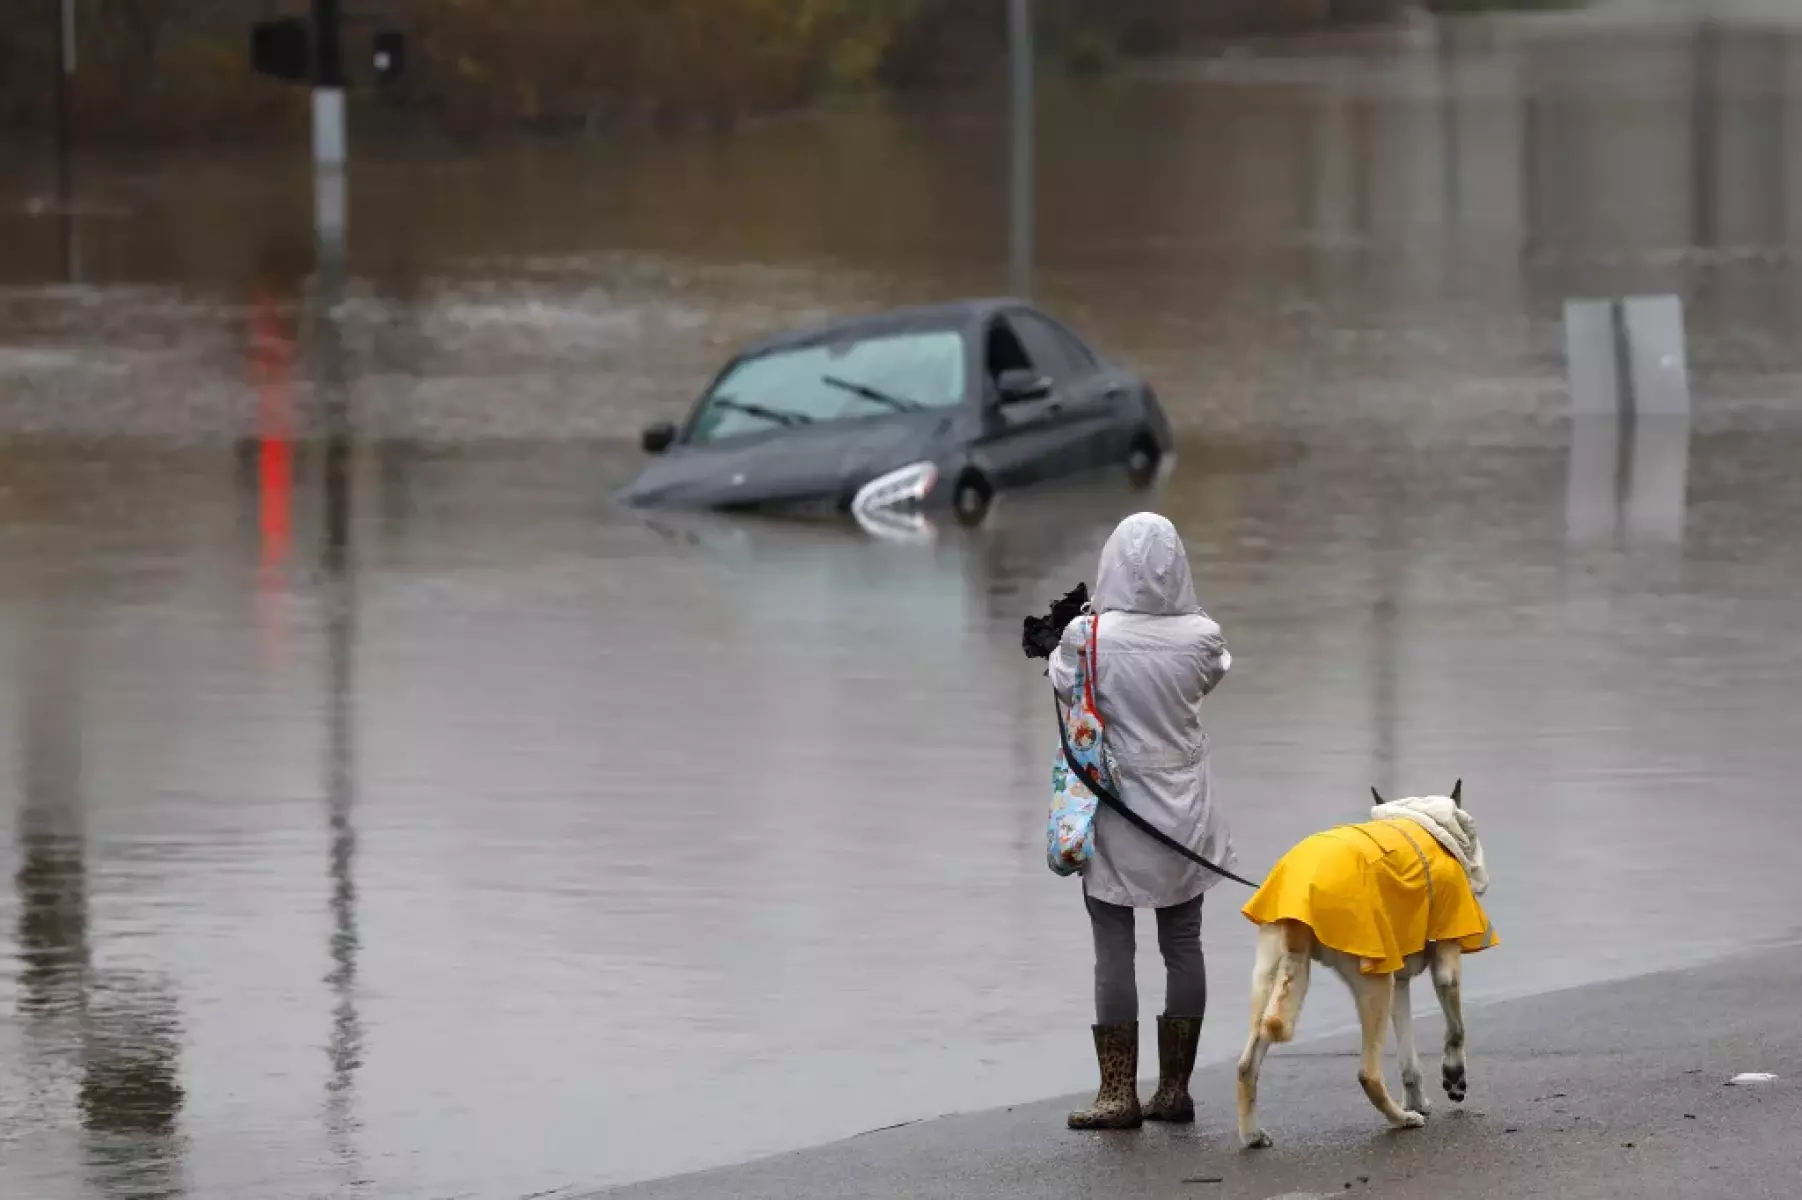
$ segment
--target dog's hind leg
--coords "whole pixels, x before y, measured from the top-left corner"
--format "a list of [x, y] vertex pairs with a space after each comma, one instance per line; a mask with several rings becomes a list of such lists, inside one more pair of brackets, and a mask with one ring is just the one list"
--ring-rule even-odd
[[1430, 1105], [1424, 1093], [1420, 1060], [1411, 1013], [1411, 982], [1404, 974], [1398, 973], [1395, 977], [1393, 1001], [1393, 1026], [1396, 1034], [1403, 1086], [1406, 1109], [1425, 1115], [1430, 1111]]
[[1431, 970], [1434, 987], [1445, 1019], [1446, 1030], [1442, 1074], [1443, 1085], [1447, 1095], [1454, 1103], [1461, 1103], [1467, 1094], [1466, 1033], [1461, 1010], [1461, 947], [1455, 942], [1434, 943]]
[[1383, 1048], [1394, 1000], [1394, 975], [1363, 975], [1353, 967], [1349, 975], [1356, 1001], [1362, 1032], [1362, 1051], [1358, 1080], [1370, 1101], [1396, 1128], [1417, 1128], [1425, 1124], [1422, 1114], [1402, 1109], [1388, 1092], [1383, 1076]]
[[1263, 1036], [1272, 1043], [1282, 1044], [1292, 1040], [1310, 982], [1312, 956], [1316, 946], [1314, 935], [1309, 927], [1298, 921], [1282, 920], [1265, 927], [1260, 933], [1258, 956], [1261, 964], [1268, 957], [1270, 964], [1270, 984], [1262, 1021]]

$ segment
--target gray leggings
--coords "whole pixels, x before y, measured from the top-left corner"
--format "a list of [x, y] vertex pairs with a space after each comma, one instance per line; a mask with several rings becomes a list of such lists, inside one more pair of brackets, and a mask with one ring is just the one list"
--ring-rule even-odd
[[[1095, 900], [1085, 895], [1095, 947], [1095, 1004], [1097, 1025], [1111, 1025], [1136, 1021], [1139, 1015], [1135, 968], [1135, 910]], [[1207, 995], [1205, 963], [1200, 941], [1202, 896], [1180, 904], [1156, 910], [1159, 946], [1166, 966], [1165, 1016], [1204, 1018]]]

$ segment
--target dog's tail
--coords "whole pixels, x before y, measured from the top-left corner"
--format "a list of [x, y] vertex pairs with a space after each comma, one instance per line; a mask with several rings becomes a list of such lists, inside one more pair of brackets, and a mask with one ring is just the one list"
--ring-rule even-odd
[[1281, 934], [1282, 946], [1275, 963], [1275, 977], [1261, 1020], [1262, 1037], [1273, 1043], [1287, 1043], [1293, 1038], [1299, 1013], [1308, 988], [1314, 939], [1311, 928], [1298, 921], [1284, 920], [1276, 923]]

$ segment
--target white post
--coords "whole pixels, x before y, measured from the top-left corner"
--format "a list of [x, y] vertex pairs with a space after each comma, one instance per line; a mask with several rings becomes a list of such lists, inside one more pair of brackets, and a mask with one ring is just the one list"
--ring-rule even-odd
[[312, 93], [312, 118], [313, 152], [316, 167], [343, 168], [347, 158], [347, 142], [344, 91], [337, 87], [315, 87]]
[[346, 218], [344, 178], [348, 155], [341, 33], [341, 6], [338, 0], [311, 0], [313, 42], [312, 141], [315, 177], [315, 226], [322, 273], [335, 278], [342, 266]]
[[344, 92], [339, 88], [317, 87], [312, 95], [314, 179], [315, 185], [315, 230], [322, 266], [337, 266], [343, 254], [347, 220], [345, 184], [347, 153]]

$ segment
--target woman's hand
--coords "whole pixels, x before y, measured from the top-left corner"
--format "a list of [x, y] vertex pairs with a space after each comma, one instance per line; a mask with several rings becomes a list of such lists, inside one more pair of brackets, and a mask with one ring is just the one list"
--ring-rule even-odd
[[1232, 656], [1221, 636], [1214, 634], [1203, 638], [1201, 667], [1203, 678], [1203, 696], [1211, 694], [1232, 668]]

